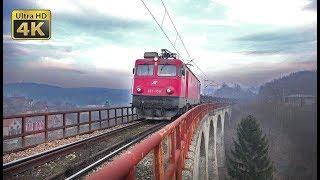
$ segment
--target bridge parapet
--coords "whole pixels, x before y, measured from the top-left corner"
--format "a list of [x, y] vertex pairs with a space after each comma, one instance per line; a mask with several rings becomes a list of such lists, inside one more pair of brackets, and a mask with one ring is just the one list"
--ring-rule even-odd
[[130, 122], [138, 118], [134, 109], [130, 106], [125, 106], [123, 107], [82, 109], [78, 110], [52, 112], [36, 113], [22, 114], [3, 117], [3, 143], [5, 152], [12, 152], [26, 149], [51, 140], [60, 139], [93, 132], [97, 130], [105, 129], [117, 125]]
[[[205, 164], [204, 169], [207, 174], [204, 179], [208, 179], [209, 168], [208, 167], [209, 158], [218, 158], [216, 155], [216, 146], [221, 145], [221, 141], [209, 145], [209, 136], [214, 139], [223, 139], [223, 129], [224, 119], [220, 114], [224, 112], [230, 113], [230, 107], [225, 105], [203, 104], [193, 108], [171, 123], [141, 142], [137, 144], [102, 169], [90, 175], [87, 179], [135, 179], [136, 169], [137, 165], [147, 154], [153, 150], [154, 161], [153, 166], [154, 178], [159, 180], [176, 178], [177, 179], [198, 179], [191, 174], [196, 174], [199, 178], [199, 169], [204, 168], [200, 165], [203, 158], [199, 158], [204, 154]], [[163, 143], [167, 138], [169, 139], [168, 162], [164, 162], [164, 152]], [[223, 158], [224, 150], [217, 150], [217, 154], [221, 154], [219, 158]], [[191, 167], [187, 165], [190, 164], [189, 160], [192, 159], [192, 155], [189, 154], [193, 154], [193, 161]], [[202, 141], [200, 137], [204, 136], [208, 137]], [[209, 152], [215, 152], [210, 156], [208, 156]], [[216, 128], [220, 133], [214, 133]], [[217, 161], [211, 161], [216, 163], [216, 167], [218, 167]], [[217, 174], [210, 170], [210, 174]], [[187, 176], [188, 173], [192, 175]], [[212, 131], [209, 130], [213, 127]]]

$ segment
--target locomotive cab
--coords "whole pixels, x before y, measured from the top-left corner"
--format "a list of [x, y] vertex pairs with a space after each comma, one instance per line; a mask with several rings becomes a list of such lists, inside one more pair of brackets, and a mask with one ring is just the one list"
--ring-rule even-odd
[[188, 80], [186, 76], [188, 73], [187, 68], [183, 62], [176, 58], [175, 54], [163, 49], [160, 56], [155, 52], [148, 52], [144, 54], [144, 59], [140, 59], [136, 60], [134, 70], [133, 68], [134, 77], [133, 88], [132, 92], [133, 96], [132, 101], [132, 105], [137, 111], [139, 117], [149, 119], [169, 119], [184, 112], [188, 102], [187, 95], [189, 91], [186, 91]]

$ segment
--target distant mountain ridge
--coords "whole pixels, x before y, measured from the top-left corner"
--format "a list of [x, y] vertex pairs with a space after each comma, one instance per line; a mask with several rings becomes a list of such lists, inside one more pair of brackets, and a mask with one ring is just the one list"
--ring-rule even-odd
[[[51, 104], [68, 103], [80, 106], [93, 105], [99, 105], [104, 104], [107, 100], [109, 103], [118, 105], [125, 104], [129, 104], [131, 101], [131, 91], [128, 89], [115, 89], [91, 87], [71, 88], [67, 88], [45, 84], [23, 82], [25, 83], [16, 83], [4, 84], [3, 90], [4, 90], [3, 97], [26, 97], [26, 98], [38, 101], [44, 101]], [[255, 91], [259, 90], [257, 97], [262, 100], [281, 101], [282, 97], [285, 96], [295, 94], [307, 94], [316, 96], [317, 92], [317, 71], [298, 71], [286, 76], [268, 82], [258, 88], [259, 87], [251, 87], [246, 90], [239, 85], [235, 85], [235, 87], [225, 85], [215, 91], [209, 90], [205, 93], [216, 97], [239, 99], [247, 99], [256, 96]]]
[[226, 98], [239, 99], [246, 99], [254, 97], [256, 95], [253, 92], [248, 89], [249, 90], [245, 90], [240, 87], [241, 86], [236, 84], [235, 87], [231, 87], [225, 84], [226, 85], [224, 85], [213, 93], [213, 96], [216, 97]]
[[6, 97], [22, 96], [31, 99], [41, 101], [45, 101], [49, 103], [54, 103], [59, 102], [70, 103], [82, 106], [83, 105], [99, 104], [103, 104], [107, 101], [113, 104], [128, 104], [131, 100], [131, 94], [130, 90], [122, 89], [99, 88], [95, 87], [71, 88], [67, 88], [45, 84], [33, 83], [25, 82], [23, 83], [14, 83], [4, 84], [4, 92], [3, 96]]
[[258, 96], [260, 100], [277, 101], [281, 101], [283, 96], [286, 96], [296, 94], [304, 94], [317, 96], [317, 72], [315, 71], [299, 71], [290, 74], [286, 76], [276, 79], [273, 80], [264, 84], [260, 89]]

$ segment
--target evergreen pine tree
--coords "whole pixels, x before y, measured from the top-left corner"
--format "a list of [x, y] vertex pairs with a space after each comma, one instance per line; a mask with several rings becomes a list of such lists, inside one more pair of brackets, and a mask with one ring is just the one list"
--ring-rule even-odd
[[274, 166], [269, 157], [268, 152], [269, 147], [268, 142], [265, 135], [263, 135], [260, 127], [256, 120], [253, 116], [249, 115], [248, 117], [242, 119], [240, 123], [237, 128], [237, 141], [233, 140], [234, 144], [234, 150], [231, 150], [230, 156], [227, 155], [227, 167], [229, 176], [233, 179], [250, 180], [269, 180], [273, 179]]

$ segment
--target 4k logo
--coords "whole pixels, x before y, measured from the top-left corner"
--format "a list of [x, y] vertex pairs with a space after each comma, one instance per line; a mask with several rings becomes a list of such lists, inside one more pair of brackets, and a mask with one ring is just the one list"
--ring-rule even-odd
[[51, 33], [51, 14], [50, 10], [14, 10], [12, 13], [12, 38], [15, 39], [50, 39]]

